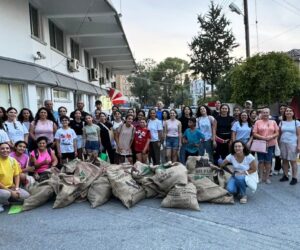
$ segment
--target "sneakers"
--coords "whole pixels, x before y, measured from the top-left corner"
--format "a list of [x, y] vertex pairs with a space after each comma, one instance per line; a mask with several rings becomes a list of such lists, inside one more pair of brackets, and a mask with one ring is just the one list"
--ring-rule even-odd
[[2, 204], [0, 204], [0, 213], [5, 211], [4, 210], [4, 209]]
[[282, 175], [284, 176], [278, 181], [282, 182], [289, 181], [289, 179], [286, 175]]
[[240, 198], [240, 203], [242, 204], [246, 204], [247, 202], [247, 196], [242, 196], [241, 200]]
[[264, 182], [267, 184], [271, 184], [271, 180], [269, 179], [268, 179]]
[[294, 185], [297, 184], [297, 178], [292, 178], [291, 183], [290, 181], [290, 185]]

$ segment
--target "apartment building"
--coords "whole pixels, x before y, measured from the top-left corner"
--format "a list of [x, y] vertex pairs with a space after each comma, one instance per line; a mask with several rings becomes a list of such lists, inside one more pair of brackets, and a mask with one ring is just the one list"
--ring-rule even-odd
[[87, 111], [93, 110], [95, 100], [107, 94], [107, 90], [115, 80], [116, 75], [130, 73], [136, 70], [136, 65], [117, 11], [109, 0], [19, 0], [0, 0], [0, 28], [1, 32], [0, 61], [0, 106], [8, 107], [13, 106], [20, 110], [23, 107], [28, 107], [35, 113], [45, 99], [53, 100], [55, 110], [60, 106], [66, 106], [70, 111], [74, 109], [77, 100], [83, 100]]

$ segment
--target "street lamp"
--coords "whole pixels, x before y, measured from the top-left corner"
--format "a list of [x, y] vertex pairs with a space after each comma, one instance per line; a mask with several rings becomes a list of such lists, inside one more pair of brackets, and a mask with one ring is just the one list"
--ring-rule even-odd
[[246, 57], [249, 58], [250, 56], [250, 49], [249, 34], [249, 30], [248, 13], [248, 4], [247, 0], [244, 0], [244, 13], [242, 12], [236, 4], [232, 3], [229, 6], [230, 10], [233, 12], [237, 13], [239, 15], [243, 15], [244, 17], [245, 32], [246, 50]]

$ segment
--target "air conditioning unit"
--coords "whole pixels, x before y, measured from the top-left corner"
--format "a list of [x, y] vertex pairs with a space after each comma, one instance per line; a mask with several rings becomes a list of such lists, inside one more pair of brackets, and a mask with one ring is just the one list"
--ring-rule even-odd
[[71, 58], [73, 59], [68, 59], [68, 70], [72, 72], [78, 72], [79, 70], [79, 60], [75, 59]]
[[89, 81], [97, 81], [99, 78], [99, 73], [98, 69], [94, 68], [92, 68], [88, 70], [88, 73]]

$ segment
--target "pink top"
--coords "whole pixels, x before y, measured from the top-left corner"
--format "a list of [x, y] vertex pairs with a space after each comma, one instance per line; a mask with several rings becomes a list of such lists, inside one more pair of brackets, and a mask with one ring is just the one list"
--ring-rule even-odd
[[17, 156], [15, 152], [11, 152], [10, 155], [12, 157], [17, 160], [17, 161], [20, 165], [21, 169], [25, 169], [26, 168], [29, 157], [28, 155], [24, 153], [20, 156]]
[[167, 132], [166, 130], [167, 134], [167, 137], [178, 137], [179, 135], [179, 127], [180, 121], [176, 120], [178, 119], [173, 120], [169, 119], [170, 120], [167, 120], [165, 124], [166, 126]]
[[51, 120], [47, 120], [43, 121], [39, 120], [35, 126], [33, 120], [32, 124], [35, 128], [34, 130], [35, 136], [35, 140], [40, 137], [43, 136], [47, 137], [48, 139], [48, 144], [53, 142], [54, 138], [54, 132], [53, 128], [54, 124]]
[[[43, 152], [42, 152], [38, 150], [38, 157], [36, 160], [35, 151], [32, 151], [30, 155], [35, 159], [37, 164], [39, 164], [46, 160], [50, 161], [49, 162], [49, 164], [46, 164], [41, 166], [37, 169], [36, 169], [35, 173], [42, 173], [46, 170], [50, 168], [52, 160], [51, 154], [50, 156], [47, 149]], [[51, 152], [52, 154], [52, 149]]]
[[[275, 121], [273, 120], [267, 120], [269, 121], [261, 120], [257, 120], [255, 123], [253, 130], [253, 133], [256, 133], [262, 136], [267, 137], [265, 136], [270, 136], [274, 134], [279, 131], [279, 129]], [[273, 140], [268, 141], [268, 146], [275, 146], [276, 142], [276, 139], [271, 139]]]

